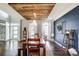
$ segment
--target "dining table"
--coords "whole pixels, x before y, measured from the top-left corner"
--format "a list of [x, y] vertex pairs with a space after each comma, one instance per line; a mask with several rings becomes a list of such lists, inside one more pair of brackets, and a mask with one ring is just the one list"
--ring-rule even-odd
[[23, 56], [28, 56], [28, 45], [33, 46], [40, 46], [38, 47], [43, 48], [43, 56], [47, 55], [46, 54], [46, 46], [45, 48], [46, 45], [43, 41], [41, 44], [41, 41], [39, 45], [37, 42], [32, 42], [34, 41], [30, 42], [27, 41], [27, 40], [21, 43], [22, 46], [18, 48], [18, 55], [21, 55], [21, 51], [23, 51]]

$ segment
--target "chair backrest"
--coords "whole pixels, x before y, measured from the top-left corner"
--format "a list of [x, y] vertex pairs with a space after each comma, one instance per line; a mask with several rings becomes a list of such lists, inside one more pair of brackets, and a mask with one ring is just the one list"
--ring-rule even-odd
[[28, 43], [30, 43], [33, 44], [31, 43], [40, 44], [40, 38], [29, 38], [28, 41]]
[[28, 38], [28, 41], [40, 41], [40, 38]]
[[28, 41], [28, 55], [35, 55], [33, 54], [37, 55], [40, 55], [40, 38], [29, 38]]

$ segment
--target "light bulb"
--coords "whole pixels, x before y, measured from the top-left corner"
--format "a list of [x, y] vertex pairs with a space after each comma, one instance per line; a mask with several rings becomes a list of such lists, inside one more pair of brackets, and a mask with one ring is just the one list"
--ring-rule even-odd
[[37, 24], [35, 20], [34, 19], [33, 22], [36, 26]]
[[33, 13], [34, 17], [35, 19], [36, 17], [36, 13]]

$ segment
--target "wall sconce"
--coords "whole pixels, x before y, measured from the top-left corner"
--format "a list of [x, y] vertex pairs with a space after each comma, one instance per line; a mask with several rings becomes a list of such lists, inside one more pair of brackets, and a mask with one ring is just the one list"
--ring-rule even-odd
[[67, 30], [66, 33], [67, 34], [71, 33]]

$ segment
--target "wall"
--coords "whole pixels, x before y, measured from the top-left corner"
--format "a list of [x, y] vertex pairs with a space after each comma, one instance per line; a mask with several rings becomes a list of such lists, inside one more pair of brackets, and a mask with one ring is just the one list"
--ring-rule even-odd
[[78, 35], [78, 41], [77, 40], [76, 39], [76, 43], [78, 43], [78, 51], [79, 51], [79, 42], [78, 42], [79, 41], [79, 6], [77, 7], [66, 14], [55, 21], [55, 40], [61, 44], [65, 46], [65, 44], [63, 42], [64, 38], [64, 34], [63, 34], [57, 30], [57, 26], [61, 23], [64, 22], [63, 25], [64, 28], [63, 31], [68, 30], [69, 30], [73, 29], [78, 30]]
[[[65, 14], [70, 11], [78, 5], [79, 5], [79, 4], [75, 3], [57, 3], [53, 9], [52, 10], [50, 14], [47, 19], [48, 22], [51, 22], [52, 20], [52, 24], [54, 21], [54, 20], [58, 20], [58, 18], [59, 18]], [[53, 24], [52, 25], [52, 33], [53, 31]], [[51, 28], [48, 29], [51, 30]], [[52, 38], [51, 40], [53, 40]], [[51, 33], [50, 32], [50, 34], [51, 34]], [[78, 46], [78, 48], [79, 48], [79, 47]]]
[[[6, 3], [0, 3], [0, 10], [1, 10], [9, 15], [9, 18], [7, 19], [2, 17], [3, 19], [4, 19], [9, 23], [15, 23], [19, 24], [19, 31], [18, 29], [19, 33], [19, 39], [20, 37], [20, 20], [25, 20], [25, 18], [23, 17], [11, 7]], [[8, 36], [6, 35], [7, 38], [9, 36], [9, 38], [12, 37], [8, 35]], [[10, 32], [7, 34], [12, 34]], [[9, 29], [11, 29], [10, 27]], [[9, 39], [7, 39], [7, 40], [8, 40]], [[0, 18], [1, 18], [1, 17], [0, 17]]]
[[[56, 3], [56, 5], [54, 7], [46, 20], [46, 21], [51, 22], [53, 23], [51, 25], [52, 27], [48, 29], [51, 30], [51, 32], [48, 34], [55, 36], [53, 35], [54, 33], [53, 34], [54, 30], [53, 32], [54, 26], [53, 28], [54, 24], [53, 26], [55, 20], [56, 20], [62, 16], [66, 13], [73, 9], [74, 8], [78, 5], [79, 5], [79, 4], [75, 3]], [[51, 38], [51, 40], [55, 41], [54, 40], [54, 39]], [[52, 32], [52, 35], [51, 33]]]

